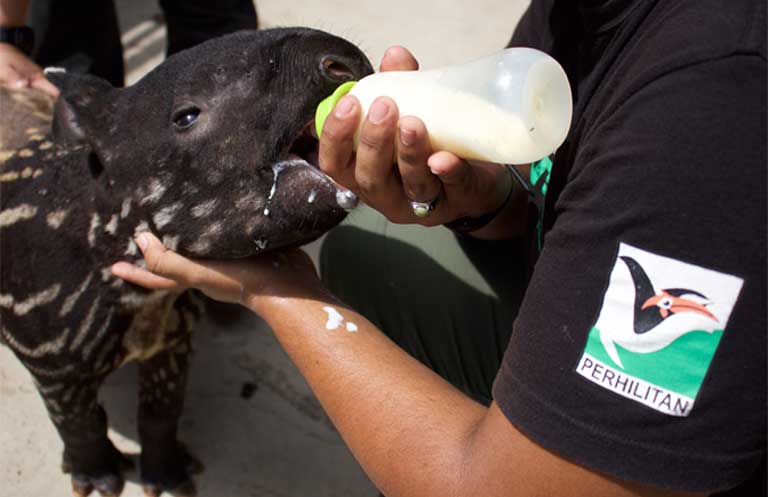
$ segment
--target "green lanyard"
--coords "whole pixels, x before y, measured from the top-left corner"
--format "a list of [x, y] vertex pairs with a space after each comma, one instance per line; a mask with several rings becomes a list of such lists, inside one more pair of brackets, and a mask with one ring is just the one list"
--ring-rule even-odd
[[539, 252], [542, 247], [544, 208], [544, 204], [543, 200], [546, 196], [548, 184], [551, 177], [552, 161], [550, 157], [546, 157], [531, 164], [530, 175], [530, 184], [537, 185], [542, 177], [541, 190], [541, 197], [542, 201], [538, 207], [538, 217], [536, 225], [536, 234]]

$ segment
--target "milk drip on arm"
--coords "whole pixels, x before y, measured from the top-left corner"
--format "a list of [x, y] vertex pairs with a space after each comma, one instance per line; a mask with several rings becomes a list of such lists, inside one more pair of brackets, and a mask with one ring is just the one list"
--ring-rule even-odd
[[325, 119], [342, 96], [348, 93], [359, 99], [363, 111], [355, 138], [355, 145], [370, 105], [378, 96], [389, 96], [397, 104], [400, 116], [416, 116], [424, 122], [434, 151], [445, 150], [465, 159], [507, 164], [524, 164], [539, 160], [554, 152], [564, 142], [570, 126], [572, 111], [572, 97], [567, 77], [561, 66], [549, 55], [531, 48], [516, 47], [505, 49], [480, 59], [459, 65], [424, 71], [395, 71], [372, 74], [356, 82], [346, 83], [319, 105], [316, 117], [317, 132], [320, 137]]

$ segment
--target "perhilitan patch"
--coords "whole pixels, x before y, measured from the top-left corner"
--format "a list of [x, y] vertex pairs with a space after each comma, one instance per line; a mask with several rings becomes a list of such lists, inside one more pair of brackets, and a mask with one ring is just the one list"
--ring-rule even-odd
[[577, 373], [601, 387], [666, 414], [674, 416], [689, 416], [717, 348], [725, 332], [729, 318], [744, 283], [741, 278], [655, 254], [621, 242], [597, 320], [589, 333], [586, 346], [576, 369]]

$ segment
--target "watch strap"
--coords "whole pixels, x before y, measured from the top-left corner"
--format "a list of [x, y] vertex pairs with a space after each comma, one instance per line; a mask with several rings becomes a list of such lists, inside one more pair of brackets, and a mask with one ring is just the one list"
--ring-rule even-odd
[[28, 55], [32, 54], [34, 47], [34, 32], [32, 28], [25, 26], [18, 27], [0, 27], [0, 42], [8, 43], [16, 47], [24, 53]]
[[475, 231], [487, 225], [505, 208], [515, 189], [515, 171], [513, 165], [505, 164], [505, 167], [512, 173], [512, 178], [510, 188], [506, 198], [498, 208], [488, 213], [475, 217], [463, 217], [444, 224], [445, 227], [457, 233], [464, 234]]

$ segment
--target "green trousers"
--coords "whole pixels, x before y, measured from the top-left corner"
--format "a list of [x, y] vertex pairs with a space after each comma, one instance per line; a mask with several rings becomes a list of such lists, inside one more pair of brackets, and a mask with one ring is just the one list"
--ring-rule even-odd
[[420, 226], [391, 224], [375, 210], [362, 206], [354, 211], [345, 222], [327, 235], [320, 252], [320, 268], [323, 281], [333, 293], [383, 330], [393, 341], [461, 390], [486, 405], [490, 403], [492, 385], [508, 342], [525, 288], [526, 278], [526, 251], [524, 240], [500, 241], [484, 241], [456, 234], [442, 227], [426, 228]]

